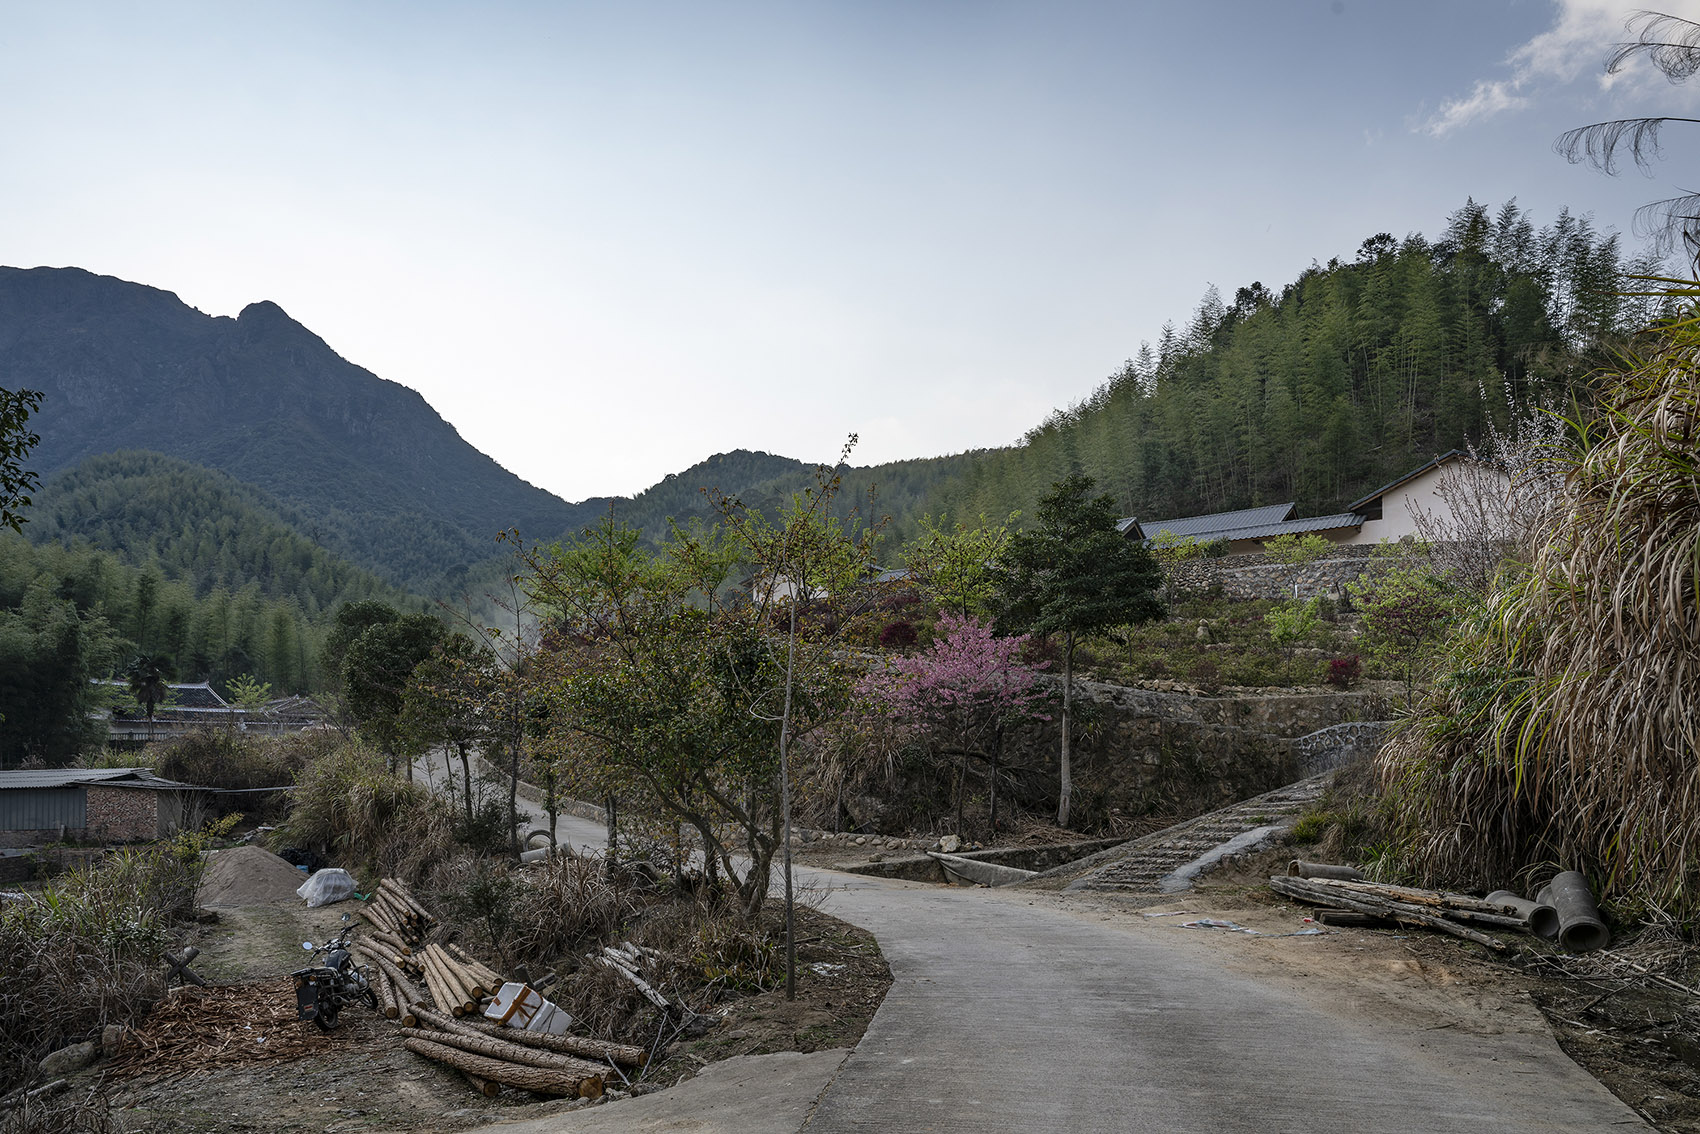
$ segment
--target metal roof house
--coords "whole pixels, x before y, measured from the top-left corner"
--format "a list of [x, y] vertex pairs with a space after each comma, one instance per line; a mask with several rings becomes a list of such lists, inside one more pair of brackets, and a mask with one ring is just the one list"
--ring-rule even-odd
[[0, 845], [23, 846], [68, 839], [99, 841], [131, 841], [157, 838], [200, 823], [208, 794], [205, 789], [158, 777], [146, 768], [65, 769], [0, 771]]
[[1449, 507], [1437, 491], [1449, 463], [1472, 458], [1459, 450], [1449, 451], [1352, 503], [1347, 512], [1324, 516], [1294, 518], [1295, 504], [1291, 502], [1220, 513], [1168, 519], [1124, 518], [1117, 525], [1126, 538], [1151, 541], [1164, 532], [1205, 543], [1225, 541], [1231, 554], [1260, 552], [1268, 539], [1283, 535], [1317, 534], [1341, 545], [1372, 544], [1416, 534], [1416, 512], [1445, 515]]

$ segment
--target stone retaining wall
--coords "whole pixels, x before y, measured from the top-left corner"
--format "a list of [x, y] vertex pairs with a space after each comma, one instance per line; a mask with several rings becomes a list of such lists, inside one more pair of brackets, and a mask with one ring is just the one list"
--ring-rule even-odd
[[[1211, 697], [1084, 682], [1077, 683], [1078, 720], [1073, 748], [1074, 811], [1078, 821], [1100, 821], [1113, 812], [1130, 815], [1164, 812], [1195, 814], [1266, 792], [1303, 778], [1305, 761], [1298, 748], [1299, 739], [1335, 725], [1384, 719], [1387, 713], [1382, 696], [1374, 691], [1244, 694]], [[1009, 738], [1008, 760], [1043, 770], [1054, 791], [1060, 743], [1060, 718], [1053, 714], [1053, 721], [1028, 724]]]
[[1241, 599], [1294, 599], [1307, 599], [1320, 595], [1350, 603], [1345, 584], [1381, 568], [1370, 559], [1377, 545], [1348, 545], [1331, 550], [1326, 558], [1300, 565], [1272, 563], [1261, 552], [1228, 556], [1218, 559], [1192, 560], [1176, 564], [1169, 568], [1169, 581], [1179, 591], [1204, 591], [1218, 587], [1226, 597]]

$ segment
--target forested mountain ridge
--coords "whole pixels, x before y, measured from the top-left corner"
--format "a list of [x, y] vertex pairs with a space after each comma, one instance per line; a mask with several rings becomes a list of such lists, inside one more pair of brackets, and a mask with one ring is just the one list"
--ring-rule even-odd
[[1585, 377], [1609, 349], [1654, 316], [1651, 303], [1619, 295], [1624, 275], [1655, 273], [1658, 263], [1644, 258], [1626, 263], [1617, 239], [1566, 213], [1539, 231], [1513, 201], [1494, 212], [1471, 200], [1453, 214], [1440, 241], [1377, 234], [1364, 241], [1353, 261], [1314, 266], [1277, 293], [1258, 283], [1237, 289], [1231, 305], [1211, 289], [1184, 330], [1169, 324], [1155, 349], [1148, 345], [1081, 403], [1056, 413], [1010, 449], [988, 452], [930, 498], [931, 508], [961, 517], [1026, 510], [1056, 479], [1074, 470], [1093, 476], [1129, 516], [1172, 517], [1296, 500], [1302, 514], [1327, 514], [1445, 451], [1482, 438], [1488, 423], [1504, 428], [1509, 415], [1585, 394]]
[[271, 500], [262, 491], [219, 472], [151, 452], [122, 452], [92, 457], [50, 479], [36, 495], [23, 533], [36, 543], [54, 541], [69, 546], [79, 539], [112, 553], [132, 567], [157, 569], [165, 579], [186, 583], [198, 599], [219, 588], [235, 593], [252, 584], [268, 599], [294, 601], [307, 618], [316, 618], [343, 602], [373, 598], [401, 606], [418, 601], [369, 572], [346, 562], [317, 543], [311, 520]]
[[412, 590], [438, 590], [444, 577], [492, 555], [494, 533], [508, 526], [557, 533], [580, 525], [600, 512], [601, 502], [572, 505], [514, 476], [463, 440], [417, 393], [348, 362], [270, 301], [251, 304], [234, 319], [203, 314], [165, 291], [71, 268], [0, 268], [0, 366], [9, 386], [28, 386], [47, 395], [32, 427], [42, 435], [31, 465], [45, 477], [93, 455], [133, 449], [152, 450], [226, 472], [312, 517], [322, 543], [362, 566]]

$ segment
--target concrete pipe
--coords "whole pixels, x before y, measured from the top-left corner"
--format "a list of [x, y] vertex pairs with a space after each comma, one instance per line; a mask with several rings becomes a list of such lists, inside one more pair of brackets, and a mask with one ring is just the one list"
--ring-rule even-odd
[[1528, 921], [1530, 933], [1547, 940], [1558, 938], [1560, 928], [1558, 915], [1553, 906], [1524, 898], [1510, 891], [1499, 890], [1488, 894], [1485, 901], [1516, 910], [1517, 914]]
[[1356, 881], [1366, 880], [1364, 874], [1356, 868], [1348, 866], [1312, 863], [1296, 859], [1289, 862], [1287, 874], [1293, 877]]
[[1586, 952], [1605, 947], [1611, 936], [1600, 915], [1598, 907], [1584, 876], [1580, 872], [1568, 871], [1559, 874], [1537, 894], [1537, 904], [1551, 905], [1556, 912], [1559, 924], [1558, 942], [1562, 948], [1572, 952]]

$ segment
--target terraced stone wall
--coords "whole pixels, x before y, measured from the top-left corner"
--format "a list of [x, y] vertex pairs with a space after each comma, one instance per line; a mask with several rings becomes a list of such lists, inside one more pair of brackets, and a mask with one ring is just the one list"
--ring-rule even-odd
[[[1085, 829], [1119, 815], [1129, 817], [1156, 813], [1185, 817], [1269, 791], [1302, 778], [1309, 762], [1299, 752], [1298, 739], [1342, 723], [1384, 719], [1387, 706], [1376, 691], [1248, 694], [1201, 696], [1083, 682], [1077, 684], [1077, 718], [1073, 762], [1074, 802], [1071, 825]], [[1008, 759], [1044, 774], [1030, 778], [1030, 792], [1055, 789], [1060, 739], [1060, 718], [1026, 727], [1009, 739]]]

